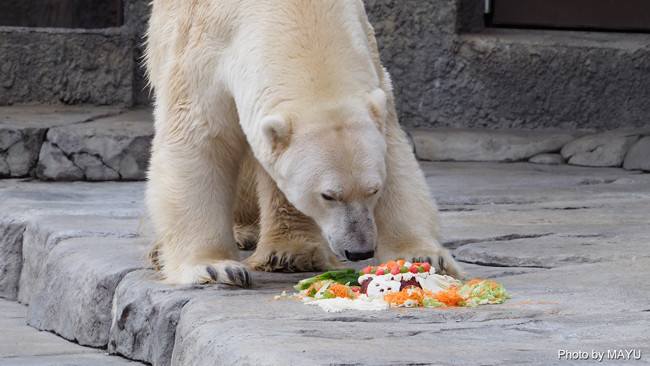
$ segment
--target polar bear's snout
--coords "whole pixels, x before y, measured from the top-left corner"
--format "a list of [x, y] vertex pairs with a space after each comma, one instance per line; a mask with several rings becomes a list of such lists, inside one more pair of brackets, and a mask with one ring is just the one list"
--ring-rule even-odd
[[374, 257], [377, 240], [377, 231], [372, 211], [367, 205], [359, 203], [346, 203], [343, 212], [334, 209], [334, 217], [338, 217], [337, 222], [323, 230], [331, 248], [337, 255], [348, 260], [357, 261]]
[[358, 253], [352, 252], [345, 250], [345, 255], [347, 259], [353, 261], [357, 261], [372, 258], [374, 255], [374, 250], [367, 252]]

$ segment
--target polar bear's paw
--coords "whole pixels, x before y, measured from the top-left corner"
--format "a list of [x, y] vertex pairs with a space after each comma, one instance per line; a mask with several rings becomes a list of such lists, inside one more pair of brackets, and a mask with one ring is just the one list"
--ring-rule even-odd
[[259, 237], [259, 226], [255, 225], [244, 225], [236, 224], [234, 227], [234, 231], [235, 239], [237, 246], [240, 250], [253, 250], [256, 248]]
[[218, 283], [238, 286], [243, 287], [249, 287], [251, 284], [251, 277], [249, 267], [240, 262], [231, 260], [215, 260], [210, 263], [194, 264], [182, 264], [172, 269], [168, 266], [164, 266], [161, 271], [164, 278], [164, 283], [175, 284], [201, 284]]
[[297, 272], [324, 271], [345, 268], [329, 248], [319, 244], [307, 243], [292, 243], [294, 242], [281, 245], [259, 245], [256, 251], [246, 262], [253, 270], [275, 272]]

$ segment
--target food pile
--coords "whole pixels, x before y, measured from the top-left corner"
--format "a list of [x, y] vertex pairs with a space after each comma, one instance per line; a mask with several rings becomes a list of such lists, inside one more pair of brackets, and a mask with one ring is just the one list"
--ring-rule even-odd
[[428, 263], [410, 263], [403, 260], [391, 261], [376, 267], [368, 266], [357, 272], [352, 269], [337, 271], [332, 271], [300, 281], [294, 288], [300, 292], [294, 296], [309, 304], [318, 305], [326, 311], [339, 311], [347, 309], [366, 310], [380, 310], [392, 307], [470, 307], [489, 304], [500, 304], [511, 297], [502, 286], [490, 280], [476, 279], [464, 283], [450, 276], [436, 274], [434, 268]]

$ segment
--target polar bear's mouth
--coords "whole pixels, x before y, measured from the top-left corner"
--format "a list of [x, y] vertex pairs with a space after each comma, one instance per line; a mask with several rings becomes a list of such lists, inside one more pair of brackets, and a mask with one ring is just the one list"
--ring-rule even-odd
[[374, 255], [374, 250], [369, 251], [365, 252], [350, 252], [346, 249], [344, 252], [347, 259], [351, 261], [358, 261], [368, 259], [373, 257]]

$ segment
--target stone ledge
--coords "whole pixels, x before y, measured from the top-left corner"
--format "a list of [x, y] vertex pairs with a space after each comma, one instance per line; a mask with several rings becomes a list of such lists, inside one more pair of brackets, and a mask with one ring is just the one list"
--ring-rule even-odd
[[575, 135], [563, 132], [498, 131], [475, 129], [437, 129], [433, 130], [409, 130], [415, 144], [416, 155], [420, 160], [435, 161], [518, 161], [525, 160], [537, 154], [559, 151], [566, 143], [574, 139]]
[[119, 108], [111, 107], [32, 106], [24, 106], [0, 107], [0, 178], [36, 177], [45, 180], [142, 180], [145, 176], [153, 130], [151, 113], [149, 109], [134, 109], [126, 111]]
[[145, 109], [131, 111], [115, 116], [105, 118], [86, 123], [52, 128], [48, 131], [39, 156], [39, 160], [36, 170], [36, 176], [43, 180], [77, 180], [100, 181], [123, 180], [144, 180], [150, 154], [151, 142], [153, 135], [153, 127], [150, 110]]
[[[0, 107], [0, 178], [34, 177], [45, 181], [108, 181], [145, 179], [153, 133], [152, 113], [150, 108], [132, 109], [128, 110], [106, 107], [33, 106]], [[647, 157], [650, 150], [650, 129], [615, 130], [598, 133], [590, 133], [583, 131], [540, 131], [465, 129], [446, 129], [410, 129], [408, 135], [417, 158], [426, 161], [495, 161], [504, 162], [527, 161], [539, 164], [565, 164], [598, 167], [623, 167], [629, 170], [650, 171], [650, 161]]]
[[469, 129], [442, 129], [412, 129], [408, 131], [412, 139], [416, 156], [419, 160], [432, 161], [477, 161], [481, 162], [494, 161], [527, 161], [539, 164], [565, 164], [594, 167], [623, 167], [629, 170], [637, 170], [650, 171], [650, 153], [650, 140], [644, 137], [650, 136], [650, 128], [613, 130], [599, 133], [590, 133], [583, 131], [564, 132], [554, 131], [532, 131]]

